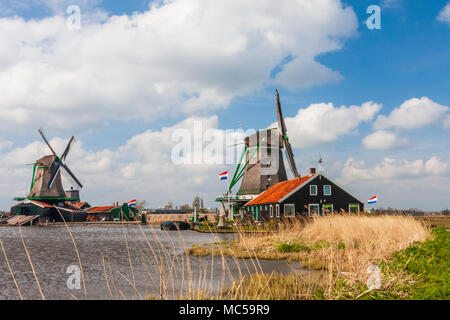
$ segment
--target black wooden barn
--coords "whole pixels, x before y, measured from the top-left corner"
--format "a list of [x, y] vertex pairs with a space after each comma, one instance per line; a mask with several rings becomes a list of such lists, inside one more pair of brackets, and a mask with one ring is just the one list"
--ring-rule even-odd
[[21, 201], [16, 205], [11, 208], [11, 215], [22, 215], [29, 216], [38, 215], [41, 223], [52, 222], [82, 222], [86, 221], [87, 213], [84, 209], [77, 208], [77, 207], [69, 203], [61, 203], [59, 206], [55, 204], [53, 205], [44, 202], [33, 200], [26, 199]]
[[311, 173], [306, 176], [281, 182], [268, 189], [246, 204], [241, 210], [241, 217], [246, 220], [266, 221], [274, 219], [296, 218], [310, 216], [314, 214], [323, 215], [339, 212], [359, 213], [364, 210], [364, 203], [354, 196], [345, 190], [322, 173], [316, 173], [315, 169], [311, 169]]

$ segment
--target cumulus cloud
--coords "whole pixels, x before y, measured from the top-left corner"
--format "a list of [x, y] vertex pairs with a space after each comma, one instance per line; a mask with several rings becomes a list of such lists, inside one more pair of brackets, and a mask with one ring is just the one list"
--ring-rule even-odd
[[[220, 133], [223, 137], [226, 133], [218, 128], [218, 117], [212, 116], [207, 118], [191, 117], [170, 127], [165, 127], [158, 131], [148, 130], [132, 137], [124, 144], [115, 149], [107, 149], [96, 151], [86, 149], [81, 141], [76, 142], [69, 154], [67, 164], [84, 185], [82, 192], [83, 199], [95, 204], [107, 204], [117, 201], [127, 201], [132, 198], [146, 199], [150, 205], [155, 207], [165, 204], [170, 200], [178, 204], [190, 203], [197, 192], [213, 205], [215, 197], [223, 193], [226, 187], [215, 178], [220, 170], [231, 169], [234, 165], [209, 162], [207, 149], [211, 142], [207, 138], [207, 133]], [[26, 195], [31, 177], [31, 167], [27, 165], [51, 152], [42, 141], [37, 140], [27, 145], [8, 150], [0, 154], [0, 204], [4, 210], [13, 197]], [[172, 151], [179, 141], [171, 136], [178, 130], [187, 133], [192, 152], [196, 149], [196, 144], [200, 142], [200, 153], [204, 152], [199, 164], [192, 161], [176, 165], [172, 158]], [[57, 154], [61, 154], [69, 140], [57, 137], [49, 141]], [[231, 137], [234, 142], [241, 142], [245, 134], [237, 132]], [[202, 133], [198, 139], [195, 134], [196, 126], [201, 126]], [[225, 140], [217, 149], [226, 149]], [[237, 149], [232, 160], [236, 161], [239, 154]], [[65, 181], [65, 186], [69, 187], [69, 181]], [[193, 157], [190, 152], [185, 157]]]
[[[351, 7], [345, 6], [339, 0], [301, 1], [282, 0], [277, 2], [261, 0], [256, 7], [253, 1], [231, 0], [177, 0], [153, 2], [149, 10], [129, 16], [111, 16], [101, 23], [84, 24], [80, 30], [68, 30], [63, 14], [39, 20], [26, 21], [17, 17], [0, 19], [0, 86], [2, 90], [0, 97], [0, 127], [6, 128], [20, 124], [40, 123], [59, 129], [73, 127], [75, 118], [77, 126], [95, 125], [113, 119], [125, 120], [137, 118], [151, 120], [172, 115], [202, 113], [227, 107], [234, 97], [251, 93], [270, 83], [282, 83], [291, 87], [307, 86], [338, 80], [339, 74], [314, 60], [317, 55], [340, 49], [345, 39], [356, 34], [357, 18]], [[288, 56], [294, 57], [293, 62], [285, 66], [275, 79], [271, 79], [271, 72]]]
[[425, 175], [437, 175], [448, 174], [450, 166], [449, 162], [444, 161], [435, 156], [425, 161], [421, 159], [410, 161], [403, 159], [384, 158], [382, 162], [371, 167], [368, 167], [364, 161], [358, 161], [353, 158], [350, 158], [346, 161], [341, 173], [341, 178], [345, 181], [368, 180], [376, 180], [405, 179], [416, 178]]
[[[275, 79], [275, 83], [286, 87], [292, 89], [300, 87], [309, 87], [328, 82], [336, 82], [342, 79], [341, 74], [326, 67], [315, 61], [314, 58], [308, 57], [298, 57], [282, 67], [282, 72], [277, 75]], [[312, 77], [304, 77], [305, 74], [310, 74]]]
[[364, 201], [377, 194], [379, 201], [377, 206], [385, 207], [392, 207], [401, 209], [416, 208], [424, 210], [441, 210], [448, 207], [448, 195], [450, 191], [450, 164], [449, 159], [442, 159], [436, 156], [430, 158], [413, 160], [386, 158], [379, 163], [371, 164], [352, 158], [348, 159], [341, 168], [341, 175], [336, 174], [337, 181], [346, 187], [350, 191]]
[[[367, 102], [359, 106], [347, 106], [336, 107], [331, 103], [325, 103], [313, 104], [304, 109], [300, 109], [295, 117], [285, 119], [286, 124], [290, 140], [294, 147], [301, 148], [315, 146], [336, 141], [343, 135], [351, 134], [363, 122], [371, 121], [381, 109], [382, 105], [372, 102]], [[277, 127], [276, 122], [270, 127]]]
[[364, 138], [363, 142], [363, 146], [368, 149], [382, 150], [391, 149], [401, 148], [409, 145], [409, 141], [405, 138], [398, 137], [396, 133], [391, 132], [382, 130], [375, 132]]
[[5, 149], [12, 147], [13, 143], [11, 141], [7, 140], [1, 140], [0, 138], [0, 152], [4, 150]]
[[380, 130], [395, 127], [405, 129], [413, 129], [423, 127], [440, 121], [445, 114], [450, 110], [448, 106], [444, 106], [434, 102], [425, 96], [419, 99], [415, 98], [405, 101], [400, 107], [393, 110], [389, 116], [379, 115], [374, 125], [374, 129]]
[[444, 127], [446, 128], [450, 128], [450, 115], [447, 115], [447, 116], [444, 121]]
[[450, 3], [448, 3], [440, 12], [437, 18], [440, 21], [449, 25], [450, 25]]

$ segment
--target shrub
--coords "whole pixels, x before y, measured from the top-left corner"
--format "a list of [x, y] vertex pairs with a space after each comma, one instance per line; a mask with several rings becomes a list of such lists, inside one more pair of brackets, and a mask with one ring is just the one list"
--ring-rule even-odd
[[278, 252], [282, 253], [297, 252], [304, 251], [308, 251], [310, 250], [307, 246], [299, 244], [293, 244], [283, 243], [279, 243], [277, 246], [277, 248]]

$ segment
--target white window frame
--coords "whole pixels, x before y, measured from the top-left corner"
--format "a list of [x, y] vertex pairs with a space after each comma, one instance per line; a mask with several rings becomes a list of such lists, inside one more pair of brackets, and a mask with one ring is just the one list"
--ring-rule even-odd
[[318, 207], [318, 211], [315, 213], [319, 215], [320, 213], [320, 204], [309, 204], [308, 207], [308, 212], [310, 216], [312, 215], [311, 210], [311, 206], [316, 206]]
[[[331, 196], [332, 194], [332, 190], [331, 185], [323, 185], [323, 192], [324, 196]], [[328, 187], [330, 188], [330, 193], [328, 194], [325, 193], [325, 188]]]
[[348, 212], [351, 213], [351, 205], [358, 205], [358, 209], [357, 212], [359, 215], [360, 211], [360, 204], [358, 203], [350, 203], [348, 207]]
[[[287, 217], [295, 217], [296, 213], [295, 208], [295, 204], [284, 204], [284, 216]], [[293, 207], [294, 209], [293, 214], [286, 214], [286, 208], [288, 207]]]
[[[318, 187], [317, 185], [310, 185], [310, 196], [317, 196], [318, 194]], [[316, 188], [316, 192], [314, 195], [312, 192], [312, 187], [314, 186]]]
[[269, 209], [270, 218], [273, 218], [274, 216], [274, 209], [272, 204], [271, 206], [270, 204]]
[[326, 215], [325, 210], [325, 206], [330, 205], [331, 205], [331, 213], [330, 213], [331, 215], [334, 211], [334, 205], [332, 204], [330, 204], [326, 203], [328, 204], [323, 204], [322, 207], [322, 215]]
[[276, 204], [275, 208], [275, 212], [276, 218], [280, 218], [280, 205], [278, 204]]

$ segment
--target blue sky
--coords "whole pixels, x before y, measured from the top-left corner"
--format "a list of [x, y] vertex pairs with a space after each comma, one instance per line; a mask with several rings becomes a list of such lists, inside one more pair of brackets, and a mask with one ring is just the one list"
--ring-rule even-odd
[[[212, 207], [214, 196], [223, 191], [215, 173], [227, 166], [179, 168], [167, 165], [167, 176], [162, 175], [160, 164], [151, 167], [152, 161], [166, 161], [170, 146], [158, 150], [159, 159], [136, 159], [122, 153], [134, 153], [133, 141], [151, 142], [161, 146], [165, 128], [173, 128], [193, 117], [201, 118], [218, 130], [238, 128], [265, 128], [275, 122], [274, 87], [279, 88], [289, 132], [294, 144], [297, 163], [303, 172], [313, 165], [320, 152], [325, 158], [325, 171], [363, 199], [378, 193], [381, 205], [403, 208], [442, 209], [449, 206], [450, 176], [449, 136], [450, 76], [450, 18], [444, 14], [448, 1], [387, 0], [321, 1], [306, 17], [299, 13], [297, 18], [286, 18], [285, 26], [265, 25], [262, 9], [243, 4], [242, 10], [254, 15], [255, 26], [225, 15], [240, 6], [216, 2], [218, 9], [201, 1], [177, 1], [173, 4], [161, 3], [150, 11], [149, 1], [73, 1], [36, 0], [19, 2], [7, 1], [0, 8], [0, 37], [5, 40], [13, 27], [17, 39], [8, 39], [15, 57], [0, 51], [0, 64], [5, 66], [0, 83], [16, 85], [7, 92], [17, 92], [0, 101], [0, 112], [5, 112], [4, 119], [17, 119], [5, 122], [0, 130], [0, 160], [4, 158], [3, 172], [14, 172], [0, 183], [0, 208], [8, 208], [13, 196], [26, 192], [24, 179], [29, 175], [14, 155], [31, 158], [46, 149], [30, 147], [38, 140], [36, 129], [43, 125], [58, 144], [74, 133], [80, 142], [72, 158], [74, 169], [88, 183], [82, 194], [90, 201], [103, 203], [137, 197], [157, 206], [171, 200], [178, 204], [187, 203], [198, 192]], [[308, 133], [304, 131], [305, 119], [320, 117], [314, 104], [333, 104], [323, 119], [335, 119], [341, 106], [360, 106], [361, 114], [354, 118], [352, 110], [341, 114], [344, 118]], [[65, 8], [71, 4], [79, 4], [86, 23], [79, 31], [58, 33], [50, 30], [66, 21]], [[153, 23], [153, 30], [162, 30], [160, 38], [142, 29], [140, 42], [119, 18], [125, 15], [138, 24]], [[381, 6], [381, 30], [369, 30], [365, 24], [367, 7], [374, 4]], [[37, 101], [22, 98], [33, 77], [44, 71], [53, 77], [31, 92]], [[198, 23], [203, 29], [195, 29], [196, 21], [183, 20], [185, 12], [190, 19], [223, 13], [228, 24], [217, 25], [207, 19]], [[260, 29], [292, 40], [279, 44], [257, 42]], [[177, 30], [179, 21], [193, 22], [185, 29], [196, 31], [175, 37], [171, 30]], [[65, 77], [74, 77], [80, 84], [76, 89], [55, 85], [55, 81], [64, 81]], [[28, 122], [14, 118], [25, 114], [33, 118], [37, 109], [47, 116]], [[179, 188], [177, 199], [173, 199], [174, 175], [186, 180]], [[163, 90], [164, 94], [146, 92], [145, 81]], [[51, 55], [42, 54], [44, 38], [50, 42]], [[78, 40], [81, 44], [71, 54], [60, 48], [73, 45]], [[126, 179], [125, 166], [142, 179]], [[153, 180], [168, 182], [161, 189], [150, 186]], [[24, 64], [37, 73], [31, 75], [16, 66]], [[90, 72], [103, 63], [98, 80]], [[399, 118], [412, 114], [411, 122], [395, 119], [396, 109]], [[332, 138], [324, 137], [323, 132], [328, 129], [336, 131]], [[86, 67], [78, 73], [69, 60]], [[276, 2], [264, 1], [263, 6], [278, 8]], [[234, 22], [249, 30], [231, 30]], [[243, 52], [239, 40], [241, 36], [248, 40]], [[207, 48], [207, 54], [195, 52], [195, 46]], [[87, 119], [68, 121], [65, 114], [75, 118], [81, 115]], [[374, 104], [364, 112], [361, 106], [368, 101]], [[108, 39], [94, 52], [98, 39]], [[47, 102], [55, 100], [63, 105], [60, 109]], [[127, 194], [120, 185], [133, 185]], [[198, 98], [191, 103], [184, 98], [191, 95]], [[90, 90], [109, 89], [97, 95]], [[179, 48], [176, 55], [166, 48]], [[188, 183], [194, 174], [199, 181]], [[329, 21], [322, 21], [321, 16], [329, 15]], [[41, 30], [30, 35], [29, 28]], [[89, 83], [91, 89], [83, 88], [83, 82]], [[345, 130], [332, 127], [349, 125]], [[112, 179], [122, 182], [111, 186]], [[123, 83], [116, 79], [123, 73]], [[205, 25], [211, 27], [211, 32], [205, 31]], [[216, 66], [216, 61], [229, 67]], [[278, 18], [283, 21], [283, 9]], [[26, 48], [24, 43], [36, 43]], [[108, 79], [114, 79], [110, 89]], [[388, 119], [383, 124], [380, 115]], [[35, 46], [42, 49], [34, 54]], [[88, 163], [82, 166], [77, 161]]]

